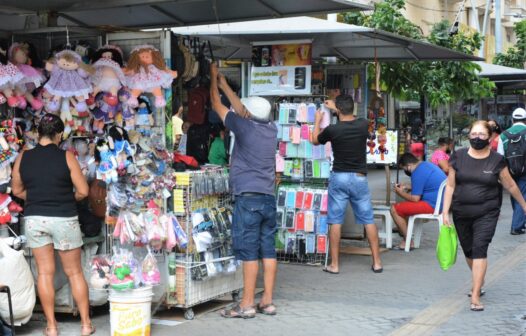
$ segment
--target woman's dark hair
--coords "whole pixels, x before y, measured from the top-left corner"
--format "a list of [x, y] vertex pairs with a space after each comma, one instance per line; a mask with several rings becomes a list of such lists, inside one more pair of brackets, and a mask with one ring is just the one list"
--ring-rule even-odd
[[60, 133], [64, 132], [64, 123], [57, 115], [46, 113], [40, 120], [37, 130], [40, 138], [46, 137], [51, 139]]
[[405, 153], [400, 157], [399, 162], [399, 166], [405, 167], [406, 166], [410, 164], [414, 164], [418, 163], [418, 160], [413, 154], [409, 153]]
[[353, 114], [354, 106], [354, 102], [353, 98], [349, 95], [348, 95], [343, 94], [336, 97], [335, 102], [336, 107], [342, 115], [351, 115]]
[[493, 132], [487, 121], [483, 120], [478, 120], [474, 122], [473, 122], [470, 127], [469, 129], [469, 133], [471, 133], [472, 128], [477, 125], [482, 125], [485, 129], [486, 127], [487, 133], [488, 131], [488, 136], [491, 137]]
[[452, 141], [452, 139], [448, 137], [442, 137], [438, 139], [438, 146], [440, 147], [446, 145], [450, 145]]
[[498, 122], [494, 119], [489, 119], [487, 123], [492, 122], [496, 125], [495, 126], [494, 132], [500, 135], [502, 131], [501, 127]]

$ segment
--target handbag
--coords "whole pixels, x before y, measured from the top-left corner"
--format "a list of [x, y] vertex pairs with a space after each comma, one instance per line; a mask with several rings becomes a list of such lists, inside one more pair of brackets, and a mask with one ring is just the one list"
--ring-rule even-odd
[[453, 225], [449, 226], [441, 225], [438, 239], [436, 249], [436, 253], [439, 264], [441, 268], [445, 271], [455, 264], [457, 255], [457, 235], [455, 227]]
[[107, 197], [106, 183], [101, 180], [95, 179], [91, 184], [89, 189], [88, 198], [89, 204], [93, 214], [94, 215], [100, 218], [104, 218], [106, 214], [106, 195]]

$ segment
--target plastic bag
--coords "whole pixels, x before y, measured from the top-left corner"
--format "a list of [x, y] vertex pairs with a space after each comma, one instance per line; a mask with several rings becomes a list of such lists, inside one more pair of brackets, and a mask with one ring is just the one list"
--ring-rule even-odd
[[436, 253], [440, 266], [444, 271], [448, 270], [451, 266], [455, 264], [457, 255], [457, 235], [455, 227], [453, 225], [449, 226], [441, 225], [440, 228], [439, 237], [437, 242]]
[[[0, 239], [0, 269], [5, 270], [0, 272], [0, 283], [9, 287], [11, 292], [15, 324], [27, 323], [32, 315], [36, 300], [34, 280], [30, 269], [25, 259], [23, 251], [16, 251], [10, 248], [4, 241]], [[9, 312], [7, 296], [2, 294], [0, 297], [0, 316], [7, 321], [9, 320]]]
[[105, 255], [97, 255], [92, 257], [89, 263], [88, 274], [88, 283], [90, 288], [99, 290], [106, 289], [110, 287], [111, 266], [111, 260], [109, 256]]
[[161, 275], [157, 263], [156, 257], [152, 254], [150, 249], [148, 249], [148, 253], [143, 260], [141, 265], [142, 277], [143, 283], [149, 285], [156, 285], [160, 284], [161, 280]]

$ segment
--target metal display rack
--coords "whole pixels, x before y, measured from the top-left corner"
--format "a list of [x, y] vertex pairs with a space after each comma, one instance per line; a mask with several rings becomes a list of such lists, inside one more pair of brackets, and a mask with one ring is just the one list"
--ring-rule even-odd
[[[235, 259], [229, 246], [231, 247], [230, 218], [219, 220], [217, 215], [230, 217], [232, 203], [227, 184], [222, 186], [218, 186], [219, 176], [225, 181], [228, 174], [225, 168], [206, 168], [201, 171], [178, 173], [177, 181], [184, 181], [178, 184], [174, 190], [174, 202], [183, 201], [179, 206], [174, 205], [174, 212], [187, 235], [188, 241], [187, 247], [179, 253], [171, 254], [169, 264], [169, 283], [175, 286], [175, 293], [171, 290], [166, 302], [168, 307], [184, 308], [185, 312], [185, 318], [189, 320], [194, 318], [193, 306], [210, 301], [230, 293], [235, 301], [239, 298], [239, 293], [243, 286], [243, 276], [242, 269], [239, 265], [233, 269], [227, 267], [235, 265]], [[200, 209], [208, 209], [211, 220], [212, 226], [226, 226], [222, 228], [216, 227], [211, 229], [222, 233], [218, 239], [221, 251], [219, 257], [209, 260], [202, 260], [201, 254], [197, 252], [196, 243], [192, 237], [193, 228], [192, 221], [192, 213]], [[207, 270], [214, 265], [218, 265], [224, 270], [232, 270], [220, 272], [212, 276], [207, 276]]]

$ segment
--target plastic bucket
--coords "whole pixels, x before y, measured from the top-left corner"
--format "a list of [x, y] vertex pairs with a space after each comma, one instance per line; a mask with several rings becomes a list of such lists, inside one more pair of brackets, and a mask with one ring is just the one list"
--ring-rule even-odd
[[110, 304], [110, 314], [111, 336], [149, 336], [151, 326], [151, 305], [153, 293], [151, 286], [120, 292], [111, 290], [109, 298]]

